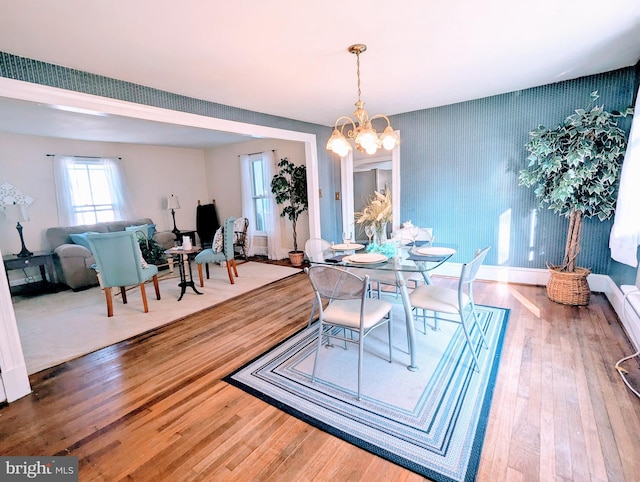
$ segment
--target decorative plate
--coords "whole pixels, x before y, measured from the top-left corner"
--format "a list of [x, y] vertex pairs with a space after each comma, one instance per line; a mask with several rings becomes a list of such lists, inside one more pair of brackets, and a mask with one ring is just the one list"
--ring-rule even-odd
[[431, 247], [419, 247], [414, 249], [414, 253], [421, 255], [430, 256], [442, 256], [455, 254], [456, 250], [452, 248], [444, 247], [435, 247], [429, 246]]
[[331, 246], [331, 249], [340, 251], [351, 250], [356, 250], [363, 249], [365, 246], [361, 244], [356, 243], [352, 243], [350, 244], [335, 244]]
[[359, 264], [373, 264], [378, 263], [385, 262], [389, 259], [385, 255], [377, 253], [363, 253], [359, 254], [355, 254], [343, 257], [343, 261], [350, 263]]

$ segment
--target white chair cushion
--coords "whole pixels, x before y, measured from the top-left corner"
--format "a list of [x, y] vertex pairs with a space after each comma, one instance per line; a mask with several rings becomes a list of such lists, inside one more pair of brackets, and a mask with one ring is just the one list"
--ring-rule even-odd
[[[360, 311], [361, 301], [358, 299], [350, 300], [335, 300], [328, 305], [324, 310], [323, 320], [328, 323], [335, 324], [351, 328], [358, 328], [360, 324]], [[389, 301], [374, 299], [366, 299], [365, 304], [365, 310], [363, 324], [367, 329], [379, 322], [392, 309], [392, 305]]]
[[[420, 285], [410, 295], [410, 302], [413, 307], [444, 313], [459, 313], [458, 308], [458, 291], [453, 289], [441, 287], [436, 285]], [[469, 303], [469, 298], [467, 294], [463, 293], [462, 297], [463, 307]]]

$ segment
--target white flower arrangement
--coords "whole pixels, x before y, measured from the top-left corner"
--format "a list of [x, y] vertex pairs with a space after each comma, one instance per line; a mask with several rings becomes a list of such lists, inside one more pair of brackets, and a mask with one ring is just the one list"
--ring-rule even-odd
[[392, 204], [391, 191], [388, 189], [383, 193], [374, 190], [374, 195], [370, 196], [363, 210], [355, 214], [357, 224], [365, 225], [369, 224], [375, 226], [381, 226], [392, 220]]

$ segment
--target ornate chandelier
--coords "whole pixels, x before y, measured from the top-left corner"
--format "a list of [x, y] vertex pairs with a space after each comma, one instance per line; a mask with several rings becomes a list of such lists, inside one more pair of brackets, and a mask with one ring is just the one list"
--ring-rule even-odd
[[[341, 156], [346, 155], [353, 149], [347, 137], [354, 142], [356, 149], [371, 155], [382, 147], [387, 150], [391, 150], [399, 143], [400, 139], [391, 126], [389, 118], [381, 114], [376, 114], [370, 118], [364, 107], [364, 103], [361, 99], [360, 78], [360, 54], [366, 51], [367, 47], [363, 44], [356, 44], [349, 47], [348, 51], [357, 56], [357, 75], [358, 99], [355, 104], [356, 108], [354, 113], [357, 123], [348, 116], [342, 116], [337, 119], [334, 126], [334, 130], [325, 148]], [[380, 136], [373, 127], [371, 121], [378, 118], [386, 119], [387, 125]], [[350, 126], [345, 137], [344, 131], [346, 126]]]

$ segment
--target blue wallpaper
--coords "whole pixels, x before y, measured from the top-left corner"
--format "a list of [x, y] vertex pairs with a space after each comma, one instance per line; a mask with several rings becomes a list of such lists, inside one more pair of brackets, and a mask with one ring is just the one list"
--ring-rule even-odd
[[[486, 264], [519, 267], [544, 268], [547, 263], [561, 262], [568, 221], [545, 209], [538, 209], [532, 190], [517, 185], [517, 172], [526, 166], [525, 144], [530, 130], [538, 124], [554, 126], [575, 109], [586, 106], [591, 91], [598, 90], [601, 95], [599, 102], [609, 109], [622, 109], [632, 104], [637, 82], [633, 67], [607, 73], [462, 103], [392, 116], [392, 125], [401, 132], [402, 220], [410, 219], [416, 224], [433, 228], [437, 242], [455, 244], [459, 250], [454, 261], [468, 260], [477, 247], [492, 246]], [[324, 194], [320, 202], [322, 232], [325, 237], [337, 239], [341, 219], [340, 204], [333, 199], [333, 192], [340, 191], [339, 161], [325, 151], [324, 146], [331, 132], [330, 128], [222, 105], [0, 52], [0, 76], [148, 105], [225, 119], [311, 133], [317, 136], [320, 187]], [[583, 249], [578, 262], [596, 273], [608, 273], [611, 264], [608, 243], [611, 221], [586, 220], [583, 232]], [[629, 270], [617, 267], [618, 279], [629, 278]], [[630, 119], [621, 124], [628, 132]]]
[[[633, 104], [635, 88], [633, 67], [608, 73], [452, 105], [402, 114], [392, 118], [393, 125], [402, 134], [401, 219], [411, 219], [414, 224], [433, 227], [436, 241], [458, 245], [457, 262], [469, 259], [477, 247], [492, 246], [486, 264], [534, 268], [544, 268], [547, 263], [556, 264], [562, 261], [568, 220], [547, 209], [538, 209], [532, 189], [518, 186], [518, 172], [526, 166], [528, 132], [539, 124], [554, 127], [575, 109], [588, 106], [590, 92], [598, 90], [601, 97], [597, 101], [609, 109], [622, 109]], [[577, 262], [597, 273], [607, 273], [611, 261], [607, 242], [612, 222], [587, 219], [583, 228], [583, 249]], [[629, 132], [631, 118], [618, 123]]]

